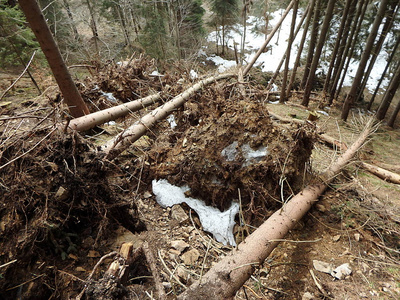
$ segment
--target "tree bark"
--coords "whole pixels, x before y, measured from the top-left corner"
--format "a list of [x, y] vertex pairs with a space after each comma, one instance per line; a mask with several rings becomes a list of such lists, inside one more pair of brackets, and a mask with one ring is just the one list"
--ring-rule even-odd
[[113, 159], [126, 149], [134, 142], [147, 132], [148, 129], [153, 126], [156, 122], [165, 118], [177, 108], [183, 105], [189, 98], [192, 94], [201, 89], [206, 85], [221, 79], [229, 78], [234, 76], [234, 74], [223, 74], [216, 76], [207, 78], [195, 84], [190, 88], [163, 105], [157, 108], [150, 113], [146, 115], [126, 130], [121, 133], [101, 147], [101, 151], [105, 153], [108, 159]]
[[352, 85], [349, 93], [346, 98], [342, 109], [341, 118], [346, 121], [350, 110], [359, 91], [359, 89], [367, 63], [370, 57], [374, 42], [378, 33], [379, 27], [382, 22], [388, 4], [388, 0], [382, 0], [377, 14], [374, 21], [373, 25], [367, 40], [365, 48], [363, 53]]
[[283, 208], [277, 211], [270, 217], [257, 229], [250, 235], [234, 250], [214, 266], [202, 277], [201, 281], [196, 281], [183, 293], [177, 299], [232, 299], [237, 291], [254, 272], [254, 267], [262, 264], [279, 242], [297, 223], [307, 212], [318, 199], [319, 196], [323, 193], [330, 182], [353, 157], [358, 149], [362, 146], [371, 132], [372, 118], [356, 141], [322, 176], [322, 180], [308, 186], [286, 203]]
[[334, 48], [331, 55], [332, 55], [328, 69], [323, 89], [323, 94], [325, 95], [328, 91], [330, 87], [331, 83], [331, 78], [334, 65], [337, 58], [337, 54], [339, 53], [339, 48], [341, 44], [342, 38], [346, 37], [344, 32], [345, 26], [347, 22], [350, 10], [351, 5], [354, 0], [346, 0], [346, 1], [342, 16], [341, 21], [337, 35], [337, 37]]
[[160, 94], [155, 94], [146, 97], [103, 110], [86, 115], [72, 120], [67, 124], [63, 124], [62, 128], [68, 127], [73, 130], [80, 131], [85, 131], [110, 121], [115, 120], [136, 111], [155, 103], [161, 99]]
[[287, 95], [289, 96], [291, 92], [296, 76], [297, 69], [300, 63], [301, 55], [303, 51], [305, 40], [307, 35], [308, 29], [313, 12], [315, 4], [315, 0], [311, 0], [305, 12], [306, 16], [307, 14], [306, 21], [304, 27], [302, 37], [299, 46], [294, 65], [292, 71], [291, 75], [287, 89]]
[[400, 43], [400, 34], [398, 34], [396, 40], [396, 42], [392, 50], [392, 52], [387, 62], [384, 70], [380, 78], [376, 87], [373, 95], [369, 103], [368, 102], [367, 110], [371, 110], [372, 104], [373, 104], [380, 87], [385, 77], [386, 73], [390, 66], [396, 53], [396, 51]]
[[400, 85], [400, 64], [399, 62], [395, 73], [391, 80], [391, 81], [384, 95], [380, 105], [376, 113], [376, 118], [379, 120], [383, 120], [392, 101], [394, 96]]
[[70, 113], [72, 117], [79, 117], [90, 113], [74, 83], [62, 58], [60, 51], [47, 25], [43, 15], [36, 1], [28, 0], [20, 0], [19, 4], [26, 17], [26, 18], [40, 45], [42, 50], [45, 55], [66, 103], [68, 105]]
[[285, 67], [282, 81], [281, 92], [279, 102], [282, 103], [286, 102], [287, 98], [286, 89], [289, 66], [291, 49], [295, 35], [294, 33], [298, 7], [298, 0], [295, 0], [292, 13], [292, 21], [291, 26], [286, 54], [285, 63]]
[[361, 84], [360, 91], [357, 96], [355, 100], [356, 102], [360, 99], [367, 84], [368, 80], [377, 58], [380, 52], [389, 31], [392, 27], [394, 20], [394, 18], [398, 11], [399, 6], [398, 6], [394, 3], [392, 3], [390, 8], [389, 12], [388, 12], [382, 29], [380, 35], [379, 39], [375, 46], [373, 51], [372, 51], [367, 70], [364, 75], [364, 76], [363, 80]]
[[311, 36], [309, 41], [309, 45], [307, 55], [306, 61], [304, 69], [304, 72], [301, 84], [301, 89], [304, 89], [307, 81], [310, 70], [311, 65], [315, 48], [317, 40], [318, 35], [319, 23], [321, 0], [316, 0], [313, 16], [313, 21], [311, 29]]
[[321, 32], [313, 58], [309, 74], [305, 88], [305, 93], [304, 91], [303, 99], [301, 105], [308, 106], [315, 75], [318, 65], [322, 51], [322, 49], [325, 43], [326, 37], [329, 27], [330, 22], [332, 18], [334, 6], [336, 1], [332, 0], [329, 0], [326, 10], [326, 12], [322, 27], [321, 28]]

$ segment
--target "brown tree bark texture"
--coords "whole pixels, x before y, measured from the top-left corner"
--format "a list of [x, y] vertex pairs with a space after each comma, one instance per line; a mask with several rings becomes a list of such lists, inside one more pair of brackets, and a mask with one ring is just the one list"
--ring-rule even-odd
[[[137, 111], [154, 103], [161, 99], [161, 94], [155, 94], [149, 96], [126, 103], [113, 107], [103, 110], [99, 111], [74, 119], [69, 122], [68, 127], [73, 130], [80, 131], [85, 131], [95, 127], [95, 126], [100, 125], [127, 115], [130, 113]], [[65, 128], [65, 126], [62, 127]]]
[[45, 55], [59, 87], [63, 95], [65, 101], [69, 108], [70, 113], [72, 117], [79, 117], [90, 113], [69, 73], [67, 68], [64, 62], [58, 47], [55, 41], [40, 9], [36, 1], [32, 0], [18, 0], [19, 4], [26, 17], [26, 18], [40, 45], [42, 50]]
[[209, 84], [218, 80], [229, 78], [235, 75], [227, 72], [226, 74], [221, 74], [217, 76], [209, 77], [195, 84], [191, 87], [168, 102], [152, 111], [152, 112], [146, 115], [133, 125], [102, 146], [101, 149], [106, 154], [108, 159], [112, 159], [121, 153], [126, 149], [134, 142], [147, 132], [148, 129], [153, 126], [156, 122], [165, 118], [177, 108], [181, 106], [197, 91]]
[[228, 299], [233, 297], [237, 291], [246, 281], [254, 271], [255, 266], [262, 264], [279, 242], [307, 212], [326, 188], [328, 184], [333, 178], [353, 157], [357, 151], [363, 144], [371, 131], [372, 120], [370, 120], [364, 130], [359, 137], [354, 143], [342, 156], [338, 158], [337, 162], [321, 176], [322, 181], [309, 185], [283, 206], [283, 208], [277, 211], [249, 236], [234, 250], [213, 267], [203, 276], [201, 280], [194, 283], [182, 294], [177, 299]]

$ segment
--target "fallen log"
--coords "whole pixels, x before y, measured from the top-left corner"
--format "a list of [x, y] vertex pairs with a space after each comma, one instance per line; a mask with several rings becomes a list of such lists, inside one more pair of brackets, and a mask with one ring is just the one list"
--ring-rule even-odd
[[360, 162], [360, 166], [364, 169], [382, 179], [388, 182], [394, 183], [396, 184], [400, 184], [400, 175], [390, 171], [384, 169], [364, 162]]
[[67, 124], [64, 124], [60, 127], [64, 128], [67, 126], [71, 129], [77, 131], [85, 131], [95, 127], [95, 126], [100, 125], [127, 115], [130, 113], [134, 112], [151, 105], [155, 103], [161, 99], [161, 95], [158, 93], [153, 95], [152, 95], [126, 103], [113, 107], [73, 119]]
[[354, 156], [357, 151], [363, 144], [371, 132], [372, 118], [367, 124], [364, 130], [355, 142], [327, 171], [323, 173], [320, 180], [308, 186], [295, 196], [269, 218], [256, 230], [243, 241], [237, 248], [215, 265], [202, 277], [201, 281], [196, 281], [183, 293], [177, 299], [232, 299], [238, 290], [250, 277], [255, 269], [254, 267], [262, 264], [272, 251], [285, 236], [307, 212], [325, 190], [330, 182], [339, 172]]
[[231, 73], [227, 73], [211, 77], [209, 77], [195, 84], [185, 91], [143, 117], [137, 122], [102, 146], [100, 150], [105, 153], [107, 159], [113, 159], [126, 149], [134, 142], [147, 132], [148, 129], [156, 123], [156, 122], [165, 118], [177, 108], [183, 105], [195, 92], [200, 90], [205, 86], [219, 80], [229, 78], [236, 75]]

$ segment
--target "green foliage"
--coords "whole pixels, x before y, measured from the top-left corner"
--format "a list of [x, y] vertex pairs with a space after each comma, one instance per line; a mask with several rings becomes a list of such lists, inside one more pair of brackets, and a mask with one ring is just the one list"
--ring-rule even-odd
[[211, 9], [214, 14], [214, 22], [217, 24], [222, 26], [234, 24], [237, 20], [238, 16], [238, 0], [211, 0]]
[[0, 67], [7, 67], [21, 65], [19, 58], [19, 55], [25, 63], [28, 61], [34, 50], [39, 49], [39, 45], [36, 41], [33, 33], [26, 25], [26, 21], [24, 16], [17, 6], [13, 7], [8, 6], [5, 0], [1, 0], [0, 5]]

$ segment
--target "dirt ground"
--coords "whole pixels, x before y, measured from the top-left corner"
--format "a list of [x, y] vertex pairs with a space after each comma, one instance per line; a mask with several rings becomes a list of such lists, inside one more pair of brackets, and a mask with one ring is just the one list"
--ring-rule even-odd
[[[230, 199], [241, 198], [243, 214], [237, 217], [234, 233], [238, 243], [280, 205], [281, 198], [290, 197], [331, 164], [341, 152], [317, 140], [316, 133], [324, 132], [348, 144], [355, 140], [368, 114], [355, 111], [346, 124], [338, 120], [340, 104], [317, 114], [319, 118], [314, 124], [306, 126], [278, 124], [269, 118], [269, 111], [287, 118], [306, 120], [310, 112], [299, 106], [295, 97], [286, 105], [269, 103], [262, 88], [256, 85], [245, 89], [246, 97], [232, 82], [216, 84], [196, 94], [188, 104], [173, 113], [178, 126], [172, 130], [168, 121], [161, 122], [118, 159], [109, 163], [96, 156], [96, 146], [130, 124], [145, 112], [139, 112], [115, 124], [111, 123], [81, 135], [52, 132], [53, 124], [66, 117], [60, 103], [55, 102], [57, 90], [51, 81], [41, 81], [47, 96], [38, 97], [28, 78], [23, 78], [0, 103], [0, 129], [1, 133], [0, 178], [1, 199], [0, 206], [0, 299], [75, 299], [83, 289], [82, 299], [153, 299], [157, 293], [148, 259], [141, 253], [133, 263], [124, 286], [117, 285], [98, 296], [96, 291], [115, 255], [123, 243], [131, 243], [136, 250], [146, 241], [155, 258], [162, 283], [169, 299], [173, 299], [204, 274], [221, 257], [227, 254], [231, 248], [215, 241], [210, 234], [202, 230], [198, 216], [185, 204], [163, 209], [157, 203], [151, 189], [151, 179], [165, 178], [177, 185], [188, 184], [192, 190], [190, 195], [222, 209], [228, 207]], [[399, 173], [400, 131], [380, 126], [355, 160], [337, 177], [320, 200], [238, 292], [235, 299], [400, 299], [400, 240], [400, 186], [380, 180], [359, 167], [357, 160], [372, 163]], [[145, 76], [153, 65], [148, 62], [136, 66], [136, 70], [106, 69], [97, 77], [83, 82], [79, 88], [92, 108], [113, 106], [100, 91], [111, 92], [122, 101], [134, 100], [150, 91], [162, 91], [166, 101], [191, 83], [185, 76], [183, 85], [173, 85], [185, 71], [180, 68], [163, 78]], [[236, 140], [238, 149], [247, 144], [253, 148], [268, 147], [268, 156], [247, 166], [244, 153], [239, 152], [233, 161], [221, 160], [221, 151]], [[325, 261], [335, 267], [348, 262], [353, 273], [342, 280], [335, 280], [331, 275], [314, 270], [313, 260]], [[4, 73], [0, 76], [0, 89], [7, 88], [16, 74]], [[279, 184], [283, 174], [286, 180], [283, 196]], [[311, 103], [309, 111], [319, 111], [316, 103]], [[141, 91], [132, 97], [132, 90]]]

